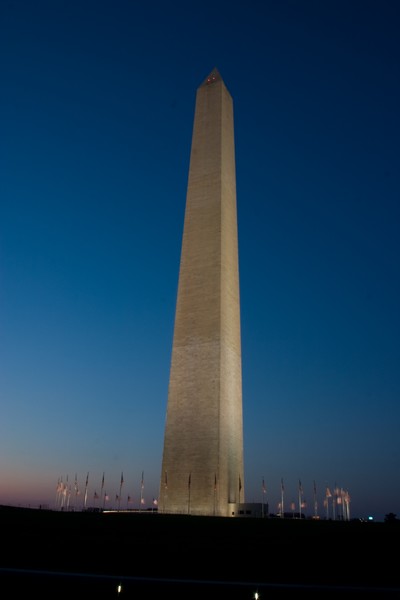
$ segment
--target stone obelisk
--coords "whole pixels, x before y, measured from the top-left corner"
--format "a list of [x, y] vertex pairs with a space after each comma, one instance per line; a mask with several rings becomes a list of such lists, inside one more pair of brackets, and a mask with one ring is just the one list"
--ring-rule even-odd
[[188, 180], [170, 373], [158, 511], [168, 513], [227, 516], [237, 513], [238, 504], [244, 502], [244, 475], [240, 311], [234, 125], [232, 98], [218, 71], [214, 69], [197, 90]]

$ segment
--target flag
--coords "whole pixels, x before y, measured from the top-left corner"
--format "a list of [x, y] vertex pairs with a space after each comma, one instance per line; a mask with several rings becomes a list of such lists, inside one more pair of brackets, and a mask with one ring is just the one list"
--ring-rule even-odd
[[131, 501], [131, 496], [128, 495], [128, 496], [127, 500], [129, 504]]
[[266, 490], [264, 478], [263, 477], [262, 484], [262, 490], [265, 495], [266, 491]]
[[158, 505], [158, 500], [155, 498], [153, 498], [153, 503], [154, 505]]
[[143, 498], [141, 498], [141, 502], [140, 500], [141, 504], [145, 504], [145, 499]]
[[85, 507], [86, 508], [87, 499], [88, 491], [87, 487], [88, 489], [89, 472], [87, 472], [86, 482], [85, 487], [84, 501]]
[[116, 494], [116, 498], [115, 498], [117, 502], [119, 500], [119, 496], [120, 495]]
[[104, 482], [105, 476], [103, 471], [102, 482], [101, 486], [103, 489], [104, 485]]
[[123, 473], [122, 471], [121, 474], [121, 478], [120, 485], [122, 486], [124, 482]]
[[299, 493], [302, 494], [303, 494], [302, 483], [301, 485], [301, 481], [299, 478]]
[[105, 492], [104, 499], [106, 501], [110, 500], [109, 499], [109, 495], [106, 493]]
[[144, 471], [142, 471], [141, 487], [142, 490], [144, 487]]
[[331, 491], [330, 490], [328, 486], [326, 489], [326, 498], [332, 497]]
[[281, 492], [285, 491], [284, 490], [284, 485], [283, 478], [281, 478]]
[[94, 493], [94, 498], [95, 500], [99, 498], [99, 497], [96, 491]]

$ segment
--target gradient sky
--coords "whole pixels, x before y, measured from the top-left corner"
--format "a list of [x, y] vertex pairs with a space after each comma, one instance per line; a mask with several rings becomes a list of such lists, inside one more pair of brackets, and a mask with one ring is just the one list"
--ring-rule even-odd
[[[216, 66], [234, 100], [242, 337], [245, 487], [246, 500], [261, 502], [263, 477], [271, 512], [276, 512], [283, 477], [286, 506], [297, 499], [300, 478], [309, 515], [313, 514], [313, 486], [315, 481], [321, 517], [326, 487], [341, 487], [349, 492], [351, 517], [400, 515], [400, 280], [399, 275], [400, 239], [400, 4], [384, 0], [287, 0], [175, 2], [120, 0], [0, 0], [0, 504], [55, 505], [57, 480], [73, 482], [76, 474], [81, 491], [89, 472], [88, 494], [91, 505], [105, 473], [105, 488], [112, 504], [124, 473], [123, 505], [129, 493], [138, 507], [142, 474], [146, 507], [158, 496], [177, 285], [196, 89]], [[71, 500], [82, 506], [82, 495]]]

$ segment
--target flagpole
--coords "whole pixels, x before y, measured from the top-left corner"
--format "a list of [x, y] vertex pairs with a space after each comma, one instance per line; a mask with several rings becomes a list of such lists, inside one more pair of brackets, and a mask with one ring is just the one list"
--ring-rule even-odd
[[350, 518], [350, 501], [351, 499], [348, 491], [346, 491], [346, 511], [347, 519], [349, 522]]
[[214, 517], [216, 513], [216, 500], [217, 482], [217, 477], [215, 473], [214, 484]]
[[74, 506], [74, 511], [77, 507], [77, 503], [78, 489], [78, 484], [77, 473], [75, 474], [74, 487], [75, 491]]
[[56, 492], [55, 505], [57, 511], [59, 503], [59, 498], [61, 486], [60, 478], [58, 478], [56, 489]]
[[61, 477], [60, 483], [59, 485], [58, 498], [57, 505], [58, 503], [58, 507], [61, 511], [62, 506], [63, 494], [64, 487], [63, 478]]
[[336, 518], [336, 509], [335, 504], [336, 490], [337, 490], [336, 485], [336, 481], [334, 485], [334, 490], [332, 496], [332, 511], [333, 519], [335, 522]]
[[144, 502], [143, 498], [144, 480], [144, 471], [142, 471], [141, 487], [140, 502], [140, 511], [142, 510], [142, 506]]
[[326, 487], [326, 494], [325, 492], [326, 500], [326, 519], [329, 520], [329, 498], [333, 496], [332, 495], [330, 491], [329, 487]]
[[[265, 480], [263, 477], [263, 514], [264, 512], [264, 503], [265, 505], [265, 516], [268, 517], [269, 515], [269, 506], [267, 494], [267, 489], [265, 485]], [[266, 501], [264, 501], [264, 496], [266, 499]], [[264, 514], [263, 515], [264, 517]]]
[[284, 518], [284, 487], [283, 478], [281, 478], [281, 518]]
[[66, 482], [64, 486], [63, 502], [63, 506], [68, 512], [68, 486], [69, 486], [68, 482], [69, 478], [67, 473], [66, 480]]
[[263, 476], [262, 483], [262, 518], [264, 518], [264, 498], [266, 489], [265, 486], [265, 481]]
[[62, 510], [63, 504], [64, 488], [63, 477], [61, 477], [60, 489], [59, 496], [59, 506], [60, 510]]
[[167, 471], [165, 471], [165, 487], [163, 497], [163, 513], [165, 513], [165, 503], [167, 499], [168, 490], [168, 486]]
[[329, 496], [326, 496], [326, 519], [329, 520]]
[[263, 478], [262, 491], [262, 518], [264, 518], [264, 480]]
[[84, 502], [84, 509], [86, 509], [87, 505], [87, 500], [88, 488], [89, 472], [87, 474], [85, 487]]
[[190, 514], [190, 503], [191, 485], [191, 473], [189, 474], [188, 483], [188, 514]]
[[104, 482], [105, 475], [103, 471], [103, 473], [101, 486], [101, 490], [99, 498], [101, 499], [103, 498]]
[[121, 498], [121, 494], [122, 486], [124, 481], [123, 476], [123, 472], [121, 472], [120, 488], [119, 492], [118, 505], [118, 512], [120, 509]]
[[300, 520], [302, 517], [301, 508], [302, 502], [301, 504], [302, 491], [302, 487], [300, 479], [299, 480], [299, 492], [298, 490], [299, 498], [299, 516]]
[[318, 517], [317, 508], [317, 501], [316, 484], [314, 479], [314, 517], [316, 518]]

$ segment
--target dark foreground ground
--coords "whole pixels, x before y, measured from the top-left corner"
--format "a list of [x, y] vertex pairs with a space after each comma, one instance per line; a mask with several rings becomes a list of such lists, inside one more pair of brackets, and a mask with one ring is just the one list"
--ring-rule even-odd
[[258, 592], [260, 600], [293, 597], [301, 592], [303, 596], [311, 598], [373, 598], [400, 597], [400, 523], [375, 523], [323, 521], [175, 516], [152, 513], [107, 513], [61, 512], [0, 507], [0, 598], [28, 598], [28, 594], [43, 598], [63, 598], [72, 595], [85, 598], [136, 598], [210, 599], [251, 600]]

